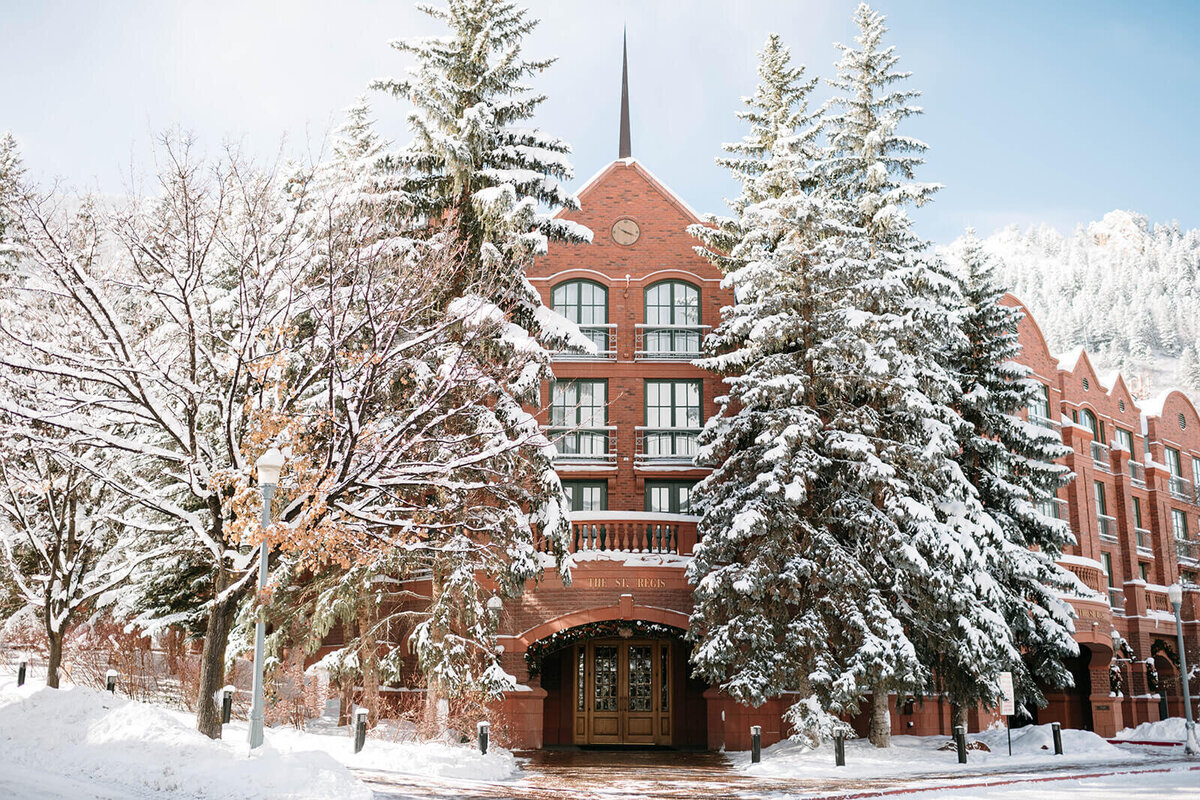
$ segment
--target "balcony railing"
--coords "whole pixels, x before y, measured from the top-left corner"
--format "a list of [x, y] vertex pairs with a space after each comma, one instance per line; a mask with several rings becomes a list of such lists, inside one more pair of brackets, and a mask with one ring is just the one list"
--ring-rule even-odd
[[1151, 534], [1149, 530], [1138, 528], [1134, 528], [1137, 541], [1137, 548], [1139, 555], [1153, 557], [1153, 552], [1151, 544]]
[[[626, 512], [576, 512], [571, 514], [571, 535], [568, 547], [571, 553], [600, 552], [667, 555], [672, 554], [691, 555], [697, 541], [697, 517], [677, 514]], [[539, 538], [537, 546], [540, 552], [550, 552], [549, 542]]]
[[560, 361], [583, 360], [611, 360], [616, 358], [616, 347], [617, 328], [616, 324], [579, 324], [579, 328], [582, 334], [597, 347], [597, 353], [584, 353], [569, 351], [558, 351], [553, 354], [554, 359]]
[[1131, 459], [1127, 463], [1128, 472], [1131, 484], [1136, 487], [1141, 488], [1146, 488], [1145, 471], [1144, 465]]
[[1029, 414], [1029, 422], [1040, 427], [1056, 431], [1061, 431], [1061, 423], [1031, 411]]
[[1111, 472], [1111, 463], [1108, 445], [1093, 441], [1091, 445], [1092, 458], [1096, 468], [1107, 472]]
[[1177, 558], [1181, 562], [1187, 562], [1190, 564], [1195, 564], [1200, 563], [1200, 541], [1180, 539], [1175, 540]]
[[1195, 502], [1195, 495], [1192, 483], [1184, 478], [1172, 475], [1168, 480], [1168, 490], [1172, 497], [1190, 502]]
[[572, 426], [550, 426], [545, 429], [556, 449], [555, 460], [560, 463], [581, 463], [614, 464], [616, 459], [616, 427], [610, 426], [581, 428]]
[[1115, 517], [1106, 515], [1098, 514], [1099, 534], [1101, 540], [1109, 542], [1118, 542], [1117, 529], [1117, 521]]
[[674, 463], [691, 464], [697, 451], [697, 439], [700, 428], [651, 428], [639, 426], [636, 430], [636, 460], [640, 463]]
[[665, 325], [636, 324], [636, 339], [635, 358], [639, 360], [689, 360], [699, 357], [701, 353], [701, 343], [709, 326]]
[[1086, 565], [1068, 562], [1060, 562], [1060, 566], [1064, 567], [1075, 574], [1083, 584], [1093, 591], [1099, 593], [1107, 588], [1103, 572], [1098, 566], [1094, 567]]

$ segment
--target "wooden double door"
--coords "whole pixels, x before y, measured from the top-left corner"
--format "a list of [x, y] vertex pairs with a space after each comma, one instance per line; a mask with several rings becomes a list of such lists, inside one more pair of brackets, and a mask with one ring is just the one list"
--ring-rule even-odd
[[669, 640], [593, 640], [575, 647], [575, 700], [575, 744], [642, 745], [672, 745], [671, 713], [674, 704], [671, 662], [673, 644]]

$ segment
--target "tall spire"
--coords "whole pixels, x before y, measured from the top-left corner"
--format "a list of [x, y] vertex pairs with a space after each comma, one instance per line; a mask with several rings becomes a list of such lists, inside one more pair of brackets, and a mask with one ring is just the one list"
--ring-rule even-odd
[[623, 48], [622, 71], [621, 103], [619, 151], [619, 159], [631, 158], [630, 122], [629, 113], [628, 88], [627, 47], [627, 38], [626, 33], [623, 29]]

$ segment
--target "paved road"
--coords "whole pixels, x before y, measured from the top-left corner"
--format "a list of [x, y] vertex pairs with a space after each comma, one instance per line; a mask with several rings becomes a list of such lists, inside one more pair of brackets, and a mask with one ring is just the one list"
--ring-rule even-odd
[[[784, 798], [847, 798], [867, 796], [902, 787], [910, 789], [1005, 780], [1003, 771], [997, 770], [892, 779], [855, 779], [852, 774], [840, 780], [792, 780], [752, 778], [731, 769], [724, 755], [709, 752], [570, 750], [541, 750], [521, 755], [525, 773], [520, 779], [499, 783], [458, 780], [429, 780], [393, 773], [363, 771], [358, 774], [373, 788], [379, 800], [405, 800], [437, 798], [460, 798], [464, 800], [618, 800], [622, 798], [645, 798], [652, 800], [720, 800], [727, 797], [742, 800], [780, 800]], [[1020, 771], [1024, 775], [1035, 773], [1040, 777], [1168, 767], [1173, 761], [1155, 759], [1151, 764], [1144, 761]]]

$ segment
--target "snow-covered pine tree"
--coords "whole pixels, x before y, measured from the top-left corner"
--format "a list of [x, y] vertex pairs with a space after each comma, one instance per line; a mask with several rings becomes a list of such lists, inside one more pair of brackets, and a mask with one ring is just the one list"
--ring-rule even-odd
[[549, 241], [588, 243], [592, 234], [582, 225], [553, 216], [559, 209], [579, 206], [561, 182], [573, 176], [567, 144], [529, 124], [544, 98], [524, 83], [553, 62], [524, 60], [521, 44], [537, 23], [511, 0], [450, 0], [444, 8], [421, 7], [450, 30], [446, 36], [392, 42], [393, 48], [416, 58], [407, 80], [378, 80], [373, 87], [411, 102], [412, 143], [388, 157], [388, 167], [401, 176], [416, 213], [427, 221], [425, 236], [433, 247], [456, 254], [457, 268], [437, 285], [443, 290], [440, 307], [462, 324], [463, 340], [442, 353], [467, 379], [452, 395], [459, 408], [473, 410], [455, 421], [463, 441], [482, 436], [495, 460], [465, 471], [464, 479], [430, 495], [428, 501], [444, 511], [428, 528], [428, 546], [412, 551], [430, 577], [429, 614], [416, 627], [412, 639], [427, 680], [427, 716], [435, 717], [438, 699], [478, 682], [491, 691], [506, 685], [493, 656], [484, 677], [469, 667], [491, 639], [496, 619], [484, 606], [476, 576], [482, 573], [511, 595], [541, 573], [535, 551], [535, 528], [560, 560], [568, 532], [561, 487], [551, 461], [552, 448], [524, 406], [536, 404], [541, 381], [551, 377], [548, 347], [592, 348], [576, 327], [545, 308], [523, 271], [529, 260], [546, 252]]
[[430, 232], [446, 234], [462, 251], [463, 270], [447, 288], [447, 303], [484, 279], [494, 294], [488, 298], [527, 331], [538, 333], [545, 315], [538, 293], [526, 280], [523, 267], [533, 257], [544, 254], [549, 241], [590, 243], [591, 233], [585, 226], [553, 216], [560, 208], [578, 209], [578, 201], [561, 183], [573, 177], [569, 144], [529, 124], [545, 97], [532, 90], [524, 81], [548, 68], [554, 60], [528, 61], [522, 57], [522, 43], [538, 22], [511, 0], [450, 0], [444, 8], [421, 6], [421, 10], [448, 27], [450, 35], [391, 41], [392, 47], [417, 59], [406, 80], [377, 80], [372, 87], [413, 104], [408, 119], [414, 138], [408, 146], [388, 156], [388, 166], [403, 177], [417, 214], [428, 220]]
[[[1036, 407], [1044, 385], [1028, 379], [1029, 369], [1014, 362], [1020, 351], [1016, 329], [1023, 312], [1000, 303], [1005, 291], [997, 281], [995, 265], [971, 230], [957, 244], [962, 303], [957, 322], [962, 337], [949, 359], [962, 391], [956, 407], [970, 427], [960, 429], [961, 447], [958, 460], [967, 479], [976, 489], [988, 518], [981, 527], [980, 545], [986, 555], [989, 571], [1003, 595], [1001, 611], [1022, 657], [1002, 667], [1013, 673], [1018, 705], [1027, 708], [1046, 704], [1040, 686], [1059, 687], [1070, 684], [1070, 674], [1063, 660], [1077, 654], [1070, 607], [1061, 597], [1075, 588], [1075, 578], [1055, 563], [1064, 546], [1073, 541], [1069, 526], [1050, 510], [1057, 490], [1072, 478], [1066, 467], [1055, 463], [1071, 451], [1053, 430], [1018, 418], [1017, 413]], [[980, 686], [975, 673], [945, 664], [938, 670], [941, 686], [957, 705], [959, 724], [964, 724], [968, 708], [990, 699], [993, 690], [985, 684]]]
[[702, 536], [688, 574], [697, 588], [690, 630], [697, 643], [693, 659], [699, 672], [739, 700], [754, 705], [799, 687], [801, 696], [788, 712], [798, 736], [814, 741], [829, 733], [834, 713], [855, 711], [864, 685], [876, 676], [880, 662], [888, 662], [888, 673], [918, 673], [914, 652], [902, 645], [902, 628], [853, 551], [843, 546], [829, 521], [854, 502], [843, 496], [837, 467], [842, 440], [835, 420], [846, 402], [839, 363], [848, 329], [836, 297], [840, 238], [833, 201], [812, 190], [817, 116], [806, 109], [813, 82], [804, 80], [778, 36], [772, 35], [760, 53], [759, 86], [739, 116], [751, 124], [743, 141], [725, 147], [733, 156], [721, 159], [743, 186], [740, 196], [730, 202], [733, 218], [711, 218], [690, 230], [704, 245], [697, 250], [726, 272], [725, 285], [735, 288], [737, 304], [722, 310], [722, 323], [706, 343], [708, 355], [700, 364], [725, 376], [729, 391], [702, 434], [699, 461], [714, 470], [697, 488]]
[[[944, 667], [949, 652], [961, 669], [973, 669], [998, 697], [997, 665], [1016, 652], [1003, 618], [993, 610], [1000, 598], [974, 536], [985, 517], [974, 491], [955, 462], [958, 432], [965, 423], [950, 405], [958, 388], [938, 357], [956, 343], [948, 309], [956, 304], [954, 282], [928, 262], [926, 243], [916, 236], [906, 209], [929, 201], [938, 186], [913, 180], [926, 145], [897, 131], [902, 121], [921, 112], [911, 101], [920, 93], [900, 85], [909, 75], [898, 70], [894, 47], [884, 47], [885, 18], [862, 3], [855, 11], [856, 47], [844, 46], [832, 85], [836, 92], [825, 115], [828, 148], [815, 169], [822, 186], [844, 208], [839, 300], [846, 333], [829, 365], [832, 373], [843, 377], [840, 407], [828, 425], [842, 436], [836, 452], [845, 498], [830, 523], [840, 544], [854, 553], [904, 627], [874, 666], [869, 679], [872, 698], [870, 738], [877, 746], [887, 746], [890, 737], [889, 692], [920, 694], [931, 686], [933, 666]], [[896, 648], [913, 649], [921, 668], [914, 671], [894, 656]]]

